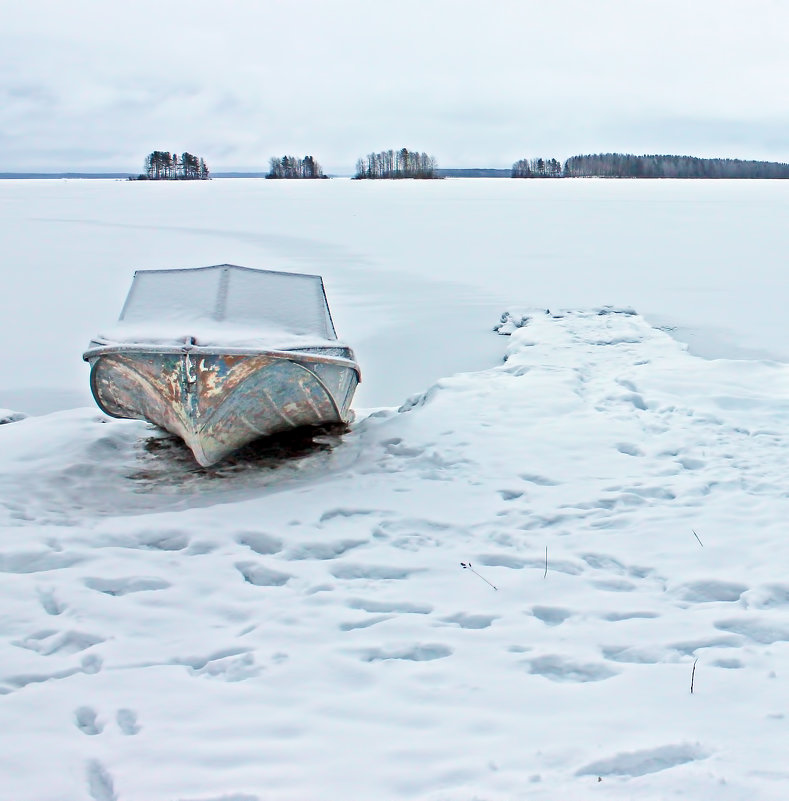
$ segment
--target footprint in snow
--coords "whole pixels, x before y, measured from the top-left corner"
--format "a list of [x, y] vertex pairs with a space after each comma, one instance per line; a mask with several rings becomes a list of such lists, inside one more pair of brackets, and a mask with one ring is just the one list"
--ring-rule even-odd
[[585, 553], [580, 555], [581, 559], [591, 568], [605, 570], [622, 574], [626, 573], [626, 568], [623, 563], [613, 557], [604, 554], [594, 553]]
[[557, 607], [539, 606], [532, 607], [532, 615], [539, 620], [549, 626], [557, 626], [561, 624], [570, 617], [572, 616], [572, 612], [567, 609]]
[[137, 592], [167, 589], [171, 586], [170, 582], [160, 578], [147, 577], [106, 578], [88, 577], [82, 581], [87, 587], [101, 593], [112, 596], [122, 596]]
[[273, 570], [257, 563], [251, 562], [239, 562], [235, 564], [236, 569], [240, 572], [246, 582], [255, 586], [284, 586], [293, 576]]
[[118, 797], [114, 789], [113, 779], [102, 763], [97, 760], [91, 760], [87, 765], [88, 790], [93, 801], [117, 801]]
[[0, 695], [4, 695], [32, 684], [42, 683], [67, 678], [82, 673], [89, 675], [98, 673], [102, 669], [103, 663], [101, 658], [93, 653], [82, 658], [80, 667], [74, 667], [50, 673], [32, 674], [22, 674], [3, 677], [0, 681]]
[[536, 474], [531, 474], [525, 473], [518, 476], [524, 481], [540, 486], [548, 487], [553, 486], [557, 486], [559, 482], [549, 478]]
[[735, 619], [718, 621], [714, 624], [717, 629], [741, 635], [757, 643], [764, 644], [771, 644], [778, 642], [789, 641], [789, 625], [777, 625], [767, 621], [758, 619]]
[[403, 518], [399, 519], [382, 521], [373, 528], [372, 537], [377, 540], [389, 541], [393, 547], [414, 551], [418, 550], [424, 547], [437, 547], [442, 541], [442, 535], [452, 529], [451, 525], [434, 521], [416, 518]]
[[393, 615], [377, 615], [359, 621], [345, 622], [339, 624], [340, 631], [350, 631], [360, 629], [368, 628], [377, 624], [393, 618]]
[[[534, 568], [540, 570], [544, 570], [545, 564], [545, 557], [526, 559], [505, 554], [483, 554], [476, 557], [474, 564], [495, 567], [504, 567], [512, 569]], [[551, 559], [549, 563], [549, 571], [554, 572], [559, 572], [570, 575], [580, 575], [584, 569], [570, 562]]]
[[66, 605], [59, 602], [55, 595], [53, 590], [49, 589], [39, 589], [38, 592], [39, 600], [44, 610], [48, 615], [55, 616], [62, 614], [67, 609]]
[[698, 459], [688, 457], [684, 457], [679, 460], [679, 462], [683, 469], [688, 470], [697, 470], [701, 469], [706, 466], [706, 462]]
[[74, 631], [58, 632], [51, 630], [43, 630], [32, 634], [23, 640], [13, 642], [14, 645], [36, 652], [44, 656], [48, 656], [56, 654], [71, 654], [80, 652], [105, 641], [103, 637], [82, 632]]
[[467, 614], [462, 612], [441, 619], [443, 622], [466, 629], [482, 629], [490, 627], [493, 621], [498, 617], [493, 615], [471, 614]]
[[186, 667], [190, 675], [211, 679], [217, 679], [232, 683], [242, 681], [260, 674], [264, 668], [257, 665], [253, 654], [249, 648], [232, 647], [219, 650], [204, 656], [191, 656], [174, 658], [167, 664], [180, 665]]
[[683, 656], [695, 657], [697, 652], [702, 649], [711, 648], [738, 648], [742, 646], [742, 640], [736, 636], [721, 636], [719, 637], [711, 637], [703, 639], [673, 643], [669, 647], [678, 653]]
[[0, 554], [0, 572], [20, 574], [34, 573], [67, 568], [84, 561], [84, 557], [66, 554], [54, 551], [46, 551], [44, 552], [28, 552]]
[[714, 580], [710, 579], [683, 584], [675, 588], [674, 592], [681, 600], [693, 603], [724, 602], [736, 602], [748, 590], [748, 586], [739, 583]]
[[238, 543], [246, 546], [256, 553], [262, 555], [269, 555], [277, 553], [282, 550], [283, 545], [282, 540], [270, 535], [260, 532], [242, 532], [237, 535], [236, 540]]
[[681, 744], [683, 745], [671, 745], [631, 752], [620, 753], [612, 757], [591, 763], [576, 771], [576, 776], [621, 776], [636, 777], [669, 769], [687, 763], [707, 758], [708, 754], [698, 745]]
[[387, 440], [383, 440], [381, 443], [387, 453], [394, 456], [412, 457], [416, 457], [421, 455], [425, 452], [425, 448], [417, 446], [416, 447], [405, 445], [401, 438], [392, 438]]
[[789, 585], [783, 584], [771, 584], [751, 591], [748, 595], [747, 601], [749, 606], [761, 609], [769, 609], [789, 605]]
[[286, 554], [286, 558], [292, 560], [305, 560], [309, 559], [322, 560], [331, 560], [339, 557], [351, 550], [367, 544], [367, 540], [353, 540], [348, 539], [343, 540], [309, 543], [305, 543], [295, 547]]
[[189, 672], [193, 675], [211, 679], [217, 679], [231, 683], [243, 681], [261, 674], [262, 668], [256, 665], [254, 656], [251, 652], [237, 655], [233, 655], [208, 661], [205, 665], [199, 668], [189, 668]]
[[670, 651], [663, 648], [642, 648], [618, 646], [604, 647], [602, 651], [604, 657], [609, 660], [615, 662], [633, 664], [656, 664], [670, 660], [673, 655]]
[[579, 663], [557, 655], [546, 655], [527, 660], [524, 663], [530, 673], [541, 676], [555, 682], [568, 682], [581, 683], [601, 681], [617, 675], [617, 671], [602, 663]]
[[138, 723], [136, 713], [130, 709], [123, 708], [118, 710], [116, 714], [116, 721], [119, 728], [124, 735], [131, 736], [135, 735], [139, 732], [141, 727]]
[[626, 565], [614, 558], [605, 554], [593, 553], [581, 554], [581, 559], [592, 569], [602, 570], [641, 579], [647, 577], [654, 572], [652, 568], [636, 565]]
[[612, 579], [610, 580], [603, 580], [591, 581], [592, 585], [602, 590], [612, 592], [631, 592], [636, 590], [636, 585], [629, 581], [622, 579]]
[[190, 543], [190, 538], [187, 532], [179, 529], [168, 530], [154, 529], [145, 529], [136, 533], [117, 539], [110, 540], [107, 544], [132, 549], [166, 551], [178, 551], [186, 549]]
[[612, 622], [620, 622], [635, 619], [653, 619], [659, 617], [658, 613], [646, 611], [643, 612], [639, 611], [627, 611], [623, 612], [614, 612], [604, 613], [600, 615], [600, 619]]
[[423, 570], [418, 568], [407, 569], [388, 566], [382, 566], [345, 563], [332, 568], [331, 573], [335, 578], [344, 579], [402, 580]]
[[720, 658], [709, 663], [713, 666], [725, 669], [742, 669], [746, 666], [740, 659], [732, 658], [731, 659], [725, 658]]
[[369, 662], [392, 660], [417, 661], [430, 661], [447, 657], [454, 653], [450, 647], [440, 644], [416, 644], [416, 645], [390, 649], [377, 648], [367, 650], [361, 653], [363, 660]]
[[512, 569], [521, 569], [525, 567], [527, 563], [524, 559], [504, 554], [484, 554], [477, 557], [476, 561], [480, 564], [487, 566], [506, 567]]
[[379, 514], [379, 510], [360, 508], [351, 508], [339, 507], [341, 508], [330, 509], [323, 513], [319, 519], [319, 523], [324, 523], [336, 518], [342, 518], [346, 519], [352, 517]]
[[80, 731], [87, 735], [96, 735], [101, 733], [104, 728], [104, 724], [98, 721], [96, 711], [89, 706], [83, 706], [75, 710], [75, 724]]
[[372, 613], [401, 613], [430, 614], [433, 610], [432, 606], [407, 602], [384, 602], [366, 599], [351, 599], [347, 604], [350, 608], [357, 609]]

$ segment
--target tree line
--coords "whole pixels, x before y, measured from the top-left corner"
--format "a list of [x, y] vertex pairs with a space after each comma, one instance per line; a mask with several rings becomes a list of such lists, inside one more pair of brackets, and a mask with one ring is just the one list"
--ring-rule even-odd
[[373, 153], [357, 160], [354, 179], [403, 179], [407, 178], [422, 179], [434, 179], [439, 177], [436, 173], [436, 163], [434, 158], [424, 153], [409, 151], [406, 147], [396, 151], [391, 150]]
[[522, 159], [513, 164], [511, 174], [512, 178], [608, 177], [615, 178], [646, 178], [775, 179], [789, 178], [789, 164], [779, 162], [666, 155], [644, 155], [638, 156], [630, 154], [610, 153], [606, 154], [580, 155], [571, 157], [562, 164], [555, 159]]
[[270, 169], [265, 178], [272, 179], [320, 179], [327, 178], [318, 162], [311, 156], [306, 156], [300, 160], [295, 157], [286, 155], [280, 158], [272, 157], [270, 161]]
[[209, 171], [204, 159], [187, 152], [182, 153], [180, 157], [175, 153], [170, 153], [166, 151], [153, 151], [145, 158], [145, 173], [140, 175], [137, 179], [158, 180], [205, 180], [209, 178]]
[[[538, 157], [518, 160], [512, 166], [509, 176], [516, 178], [602, 177], [628, 178], [789, 179], [789, 164], [780, 162], [668, 155], [639, 155], [616, 153], [571, 156], [563, 163], [555, 158]], [[424, 153], [403, 148], [372, 153], [357, 160], [354, 179], [435, 179], [453, 171], [437, 170], [435, 158]], [[145, 172], [135, 180], [205, 180], [211, 177], [205, 160], [188, 152], [179, 154], [156, 150], [145, 157]], [[296, 157], [285, 155], [270, 159], [270, 168], [265, 178], [278, 179], [327, 179], [321, 166], [313, 156]]]

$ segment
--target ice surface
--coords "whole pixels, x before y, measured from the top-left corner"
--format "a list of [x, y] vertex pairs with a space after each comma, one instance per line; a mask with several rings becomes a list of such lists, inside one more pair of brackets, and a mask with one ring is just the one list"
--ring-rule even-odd
[[365, 375], [355, 397], [358, 407], [395, 405], [444, 376], [460, 371], [483, 369], [503, 357], [503, 340], [487, 335], [504, 310], [515, 304], [542, 307], [630, 306], [707, 357], [789, 359], [789, 324], [785, 309], [785, 253], [789, 251], [789, 185], [784, 181], [524, 181], [491, 179], [397, 182], [221, 180], [204, 182], [0, 181], [0, 225], [6, 266], [0, 298], [0, 346], [4, 361], [0, 406], [30, 412], [18, 399], [30, 398], [39, 410], [71, 408], [80, 394], [90, 401], [86, 366], [78, 359], [90, 338], [116, 320], [135, 270], [226, 264], [323, 275], [338, 335], [353, 347]]
[[292, 458], [259, 456], [204, 472], [143, 422], [108, 419], [88, 407], [0, 425], [0, 707], [12, 725], [0, 730], [0, 774], [5, 797], [30, 801], [71, 798], [129, 801], [292, 801], [304, 799], [423, 801], [693, 798], [783, 800], [786, 794], [785, 733], [789, 712], [783, 679], [789, 672], [789, 544], [785, 530], [788, 479], [789, 367], [776, 362], [702, 359], [637, 313], [604, 307], [536, 308], [510, 306], [510, 337], [487, 332], [506, 353], [506, 362], [437, 380], [400, 407], [364, 413], [348, 434], [323, 439]]

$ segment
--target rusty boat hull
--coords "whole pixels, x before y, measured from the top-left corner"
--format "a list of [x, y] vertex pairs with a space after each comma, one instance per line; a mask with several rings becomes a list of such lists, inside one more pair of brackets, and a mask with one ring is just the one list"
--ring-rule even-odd
[[108, 344], [87, 350], [83, 358], [91, 364], [90, 384], [95, 401], [106, 414], [114, 417], [146, 420], [182, 438], [201, 466], [210, 466], [256, 439], [303, 426], [348, 422], [351, 414], [350, 404], [361, 375], [352, 352], [348, 347], [314, 348], [298, 351], [223, 349], [193, 346], [171, 347]]

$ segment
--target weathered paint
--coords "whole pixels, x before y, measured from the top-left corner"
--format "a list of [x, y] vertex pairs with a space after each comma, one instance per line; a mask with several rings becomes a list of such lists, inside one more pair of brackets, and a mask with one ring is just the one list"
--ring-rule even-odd
[[225, 354], [198, 348], [162, 350], [111, 346], [88, 351], [84, 357], [92, 363], [91, 386], [96, 403], [110, 416], [147, 420], [182, 438], [191, 449], [200, 465], [209, 466], [255, 439], [305, 425], [347, 421], [351, 401], [358, 379], [358, 367], [349, 359], [298, 353]]

